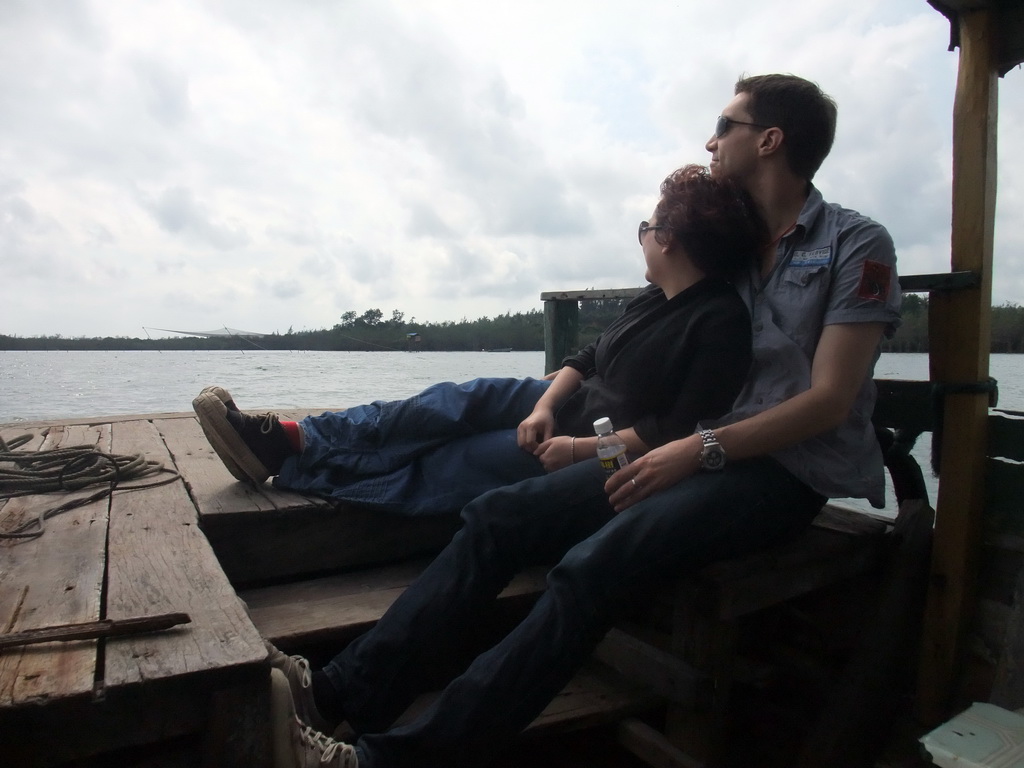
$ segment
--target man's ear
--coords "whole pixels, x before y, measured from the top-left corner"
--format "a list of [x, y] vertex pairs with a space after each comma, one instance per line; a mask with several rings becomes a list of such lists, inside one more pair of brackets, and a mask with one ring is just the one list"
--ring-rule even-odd
[[784, 134], [781, 128], [775, 127], [770, 127], [761, 134], [759, 145], [759, 151], [764, 157], [780, 151], [784, 141]]

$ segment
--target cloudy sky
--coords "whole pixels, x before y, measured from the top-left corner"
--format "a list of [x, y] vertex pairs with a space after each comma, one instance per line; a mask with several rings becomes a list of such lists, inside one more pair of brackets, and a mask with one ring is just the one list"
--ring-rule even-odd
[[[707, 161], [704, 144], [740, 73], [793, 72], [817, 81], [841, 106], [836, 146], [816, 180], [826, 198], [860, 210], [887, 225], [895, 238], [904, 274], [949, 270], [951, 115], [958, 55], [948, 52], [949, 23], [923, 0], [790, 0], [785, 4], [747, 0], [616, 2], [592, 0], [1, 0], [0, 10], [0, 334], [143, 337], [152, 328], [203, 330], [227, 326], [262, 332], [330, 328], [344, 311], [376, 308], [420, 321], [458, 320], [540, 308], [540, 291], [639, 285], [643, 272], [635, 225], [653, 209], [660, 180], [681, 163]], [[1000, 167], [994, 303], [1024, 303], [1024, 74], [1017, 68], [1000, 81]]]

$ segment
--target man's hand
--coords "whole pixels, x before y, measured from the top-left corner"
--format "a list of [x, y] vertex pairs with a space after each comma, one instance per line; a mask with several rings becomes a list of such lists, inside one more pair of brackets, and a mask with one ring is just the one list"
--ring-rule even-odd
[[616, 472], [606, 483], [605, 489], [609, 496], [609, 500], [616, 512], [620, 512], [655, 493], [668, 488], [697, 472], [699, 468], [698, 458], [702, 444], [699, 435], [692, 435], [680, 440], [673, 441], [650, 451]]

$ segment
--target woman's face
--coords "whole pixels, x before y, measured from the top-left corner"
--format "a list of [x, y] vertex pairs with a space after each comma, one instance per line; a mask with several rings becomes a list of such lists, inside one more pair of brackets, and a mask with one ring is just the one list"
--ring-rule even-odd
[[[645, 279], [649, 282], [659, 285], [659, 275], [663, 274], [666, 267], [666, 248], [657, 241], [656, 233], [661, 230], [649, 229], [641, 237], [641, 244], [646, 266]], [[648, 220], [649, 226], [654, 227], [658, 225], [656, 212], [654, 212]]]

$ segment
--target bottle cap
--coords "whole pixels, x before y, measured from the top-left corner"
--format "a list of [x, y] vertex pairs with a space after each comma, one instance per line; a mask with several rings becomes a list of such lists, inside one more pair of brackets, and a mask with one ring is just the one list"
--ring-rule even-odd
[[603, 417], [595, 421], [593, 425], [594, 427], [595, 434], [599, 435], [613, 431], [612, 423], [609, 418]]

